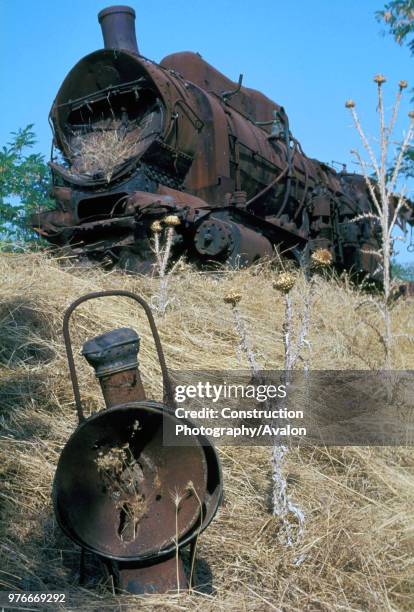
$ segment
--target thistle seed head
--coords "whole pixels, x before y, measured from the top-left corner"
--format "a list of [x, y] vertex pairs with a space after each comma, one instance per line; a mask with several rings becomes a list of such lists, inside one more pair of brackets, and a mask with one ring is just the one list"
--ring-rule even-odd
[[402, 90], [406, 88], [407, 88], [408, 84], [406, 80], [400, 80], [399, 82], [399, 86], [400, 90]]
[[296, 274], [289, 272], [283, 272], [277, 276], [273, 283], [273, 288], [284, 294], [288, 294], [295, 284], [296, 280]]
[[177, 226], [181, 224], [179, 217], [175, 215], [167, 215], [163, 220], [164, 224], [171, 227]]
[[355, 107], [355, 102], [351, 99], [350, 99], [345, 102], [345, 107], [351, 109]]
[[225, 295], [224, 299], [223, 297], [225, 303], [229, 304], [233, 307], [235, 307], [240, 301], [242, 297], [241, 293], [238, 293], [233, 291]]
[[331, 265], [333, 259], [330, 251], [324, 248], [320, 248], [315, 251], [311, 256], [312, 264], [316, 267], [327, 267]]
[[159, 233], [162, 231], [162, 227], [160, 222], [157, 220], [155, 220], [150, 226], [153, 233]]
[[386, 80], [386, 79], [382, 74], [378, 74], [374, 76], [374, 82], [375, 82], [380, 86], [387, 81]]

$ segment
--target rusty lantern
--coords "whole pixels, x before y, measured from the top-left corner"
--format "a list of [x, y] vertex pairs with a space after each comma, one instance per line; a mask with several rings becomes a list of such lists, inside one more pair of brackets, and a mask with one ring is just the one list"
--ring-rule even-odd
[[[222, 480], [220, 463], [215, 449], [205, 436], [196, 436], [184, 445], [169, 446], [163, 443], [164, 430], [175, 431], [175, 425], [184, 421], [175, 416], [173, 395], [161, 343], [150, 307], [142, 298], [128, 291], [105, 291], [85, 295], [72, 303], [65, 313], [63, 328], [68, 361], [79, 423], [63, 449], [58, 463], [53, 486], [53, 502], [58, 523], [66, 534], [81, 547], [81, 578], [84, 572], [84, 550], [91, 551], [99, 557], [112, 577], [117, 590], [135, 593], [159, 593], [186, 587], [190, 584], [181, 557], [183, 547], [190, 545], [190, 567], [193, 567], [196, 539], [213, 519], [222, 498]], [[146, 399], [138, 366], [139, 337], [134, 330], [125, 328], [114, 330], [87, 341], [81, 352], [94, 369], [99, 380], [105, 401], [105, 408], [85, 418], [82, 405], [70, 338], [69, 321], [72, 313], [83, 301], [106, 296], [124, 296], [134, 300], [144, 308], [152, 332], [162, 372], [164, 392], [163, 403]]]

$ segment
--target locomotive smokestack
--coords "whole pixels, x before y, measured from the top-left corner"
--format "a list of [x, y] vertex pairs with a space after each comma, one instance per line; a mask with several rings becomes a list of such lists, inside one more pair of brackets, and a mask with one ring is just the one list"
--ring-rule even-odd
[[105, 49], [113, 49], [126, 50], [138, 55], [140, 55], [136, 38], [135, 25], [135, 12], [133, 8], [126, 6], [111, 6], [100, 11], [98, 15], [98, 19], [101, 26], [104, 42]]

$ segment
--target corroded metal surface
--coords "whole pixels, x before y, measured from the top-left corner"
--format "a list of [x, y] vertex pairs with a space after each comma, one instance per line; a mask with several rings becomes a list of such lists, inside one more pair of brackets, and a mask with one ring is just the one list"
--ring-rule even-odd
[[[207, 482], [207, 466], [204, 450], [197, 439], [192, 446], [173, 447], [163, 445], [163, 420], [176, 418], [166, 412], [162, 405], [141, 401], [105, 409], [90, 417], [78, 428], [66, 444], [59, 460], [55, 481], [55, 505], [61, 526], [80, 545], [102, 556], [120, 561], [143, 561], [166, 557], [175, 551], [175, 536], [182, 540], [197, 526], [200, 516], [198, 497], [204, 501]], [[113, 475], [110, 465], [106, 479], [106, 465], [100, 470], [99, 457], [113, 459], [116, 472], [118, 449], [127, 449], [116, 484], [110, 482]], [[134, 506], [138, 507], [134, 515], [135, 525], [128, 525], [128, 508]], [[176, 521], [175, 491], [182, 499]], [[189, 481], [193, 482], [194, 490], [189, 488]]]
[[139, 347], [139, 338], [134, 330], [122, 327], [87, 341], [83, 346], [82, 353], [93, 368], [100, 383], [106, 406], [110, 407], [119, 404], [146, 399], [137, 359]]
[[[72, 253], [139, 272], [149, 272], [153, 263], [151, 223], [169, 213], [179, 216], [181, 223], [175, 234], [173, 256], [183, 255], [203, 266], [211, 261], [248, 264], [272, 252], [275, 245], [286, 255], [301, 261], [318, 248], [330, 249], [336, 268], [376, 276], [377, 262], [374, 252], [380, 244], [381, 232], [374, 219], [362, 216], [374, 208], [363, 176], [341, 172], [306, 156], [292, 134], [287, 115], [283, 108], [259, 92], [232, 81], [206, 62], [199, 54], [187, 52], [170, 55], [157, 64], [140, 55], [134, 42], [133, 15], [126, 6], [103, 11], [105, 49], [87, 55], [69, 72], [57, 94], [50, 113], [57, 153], [51, 161], [56, 209], [35, 215], [32, 223], [39, 233], [55, 245], [66, 248]], [[400, 222], [414, 224], [414, 206], [400, 216]], [[101, 147], [100, 159], [90, 158]]]

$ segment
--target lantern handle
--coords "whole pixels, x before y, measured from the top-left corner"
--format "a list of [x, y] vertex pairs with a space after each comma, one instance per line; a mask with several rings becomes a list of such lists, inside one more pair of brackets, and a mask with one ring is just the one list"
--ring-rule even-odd
[[113, 296], [120, 296], [127, 297], [136, 301], [144, 310], [150, 326], [160, 364], [163, 381], [163, 402], [167, 405], [174, 405], [172, 388], [159, 335], [151, 309], [147, 302], [139, 296], [131, 292], [123, 290], [106, 290], [108, 291], [92, 292], [84, 295], [76, 300], [69, 306], [65, 312], [63, 320], [63, 334], [73, 391], [79, 423], [83, 422], [85, 418], [83, 411], [76, 368], [73, 353], [69, 327], [70, 318], [74, 310], [82, 303], [92, 299]]

